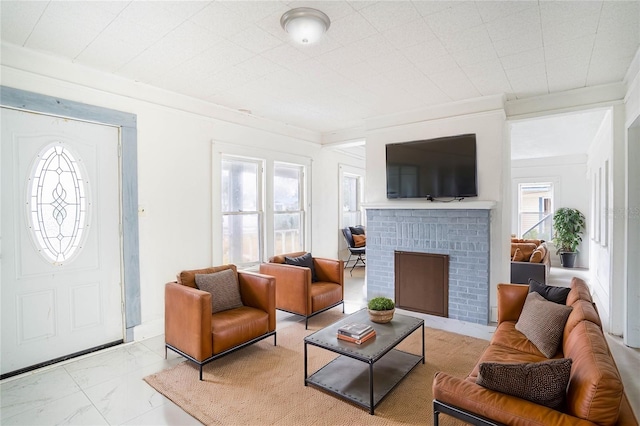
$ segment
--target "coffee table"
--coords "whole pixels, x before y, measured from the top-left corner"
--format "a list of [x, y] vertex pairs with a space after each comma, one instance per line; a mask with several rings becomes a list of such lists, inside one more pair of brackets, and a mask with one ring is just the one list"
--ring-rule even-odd
[[[395, 313], [392, 321], [386, 324], [373, 323], [369, 319], [367, 309], [362, 309], [304, 338], [304, 359], [305, 386], [310, 384], [334, 395], [352, 402], [364, 408], [368, 408], [370, 414], [374, 416], [374, 409], [398, 384], [401, 380], [421, 362], [425, 364], [424, 333], [424, 320], [406, 315]], [[354, 322], [372, 325], [376, 332], [376, 336], [360, 345], [340, 340], [336, 337], [338, 328], [345, 324]], [[339, 356], [309, 376], [307, 363], [308, 359], [307, 350], [308, 345], [316, 346], [340, 354]], [[397, 345], [419, 328], [422, 328], [422, 355], [417, 355], [396, 349]]]

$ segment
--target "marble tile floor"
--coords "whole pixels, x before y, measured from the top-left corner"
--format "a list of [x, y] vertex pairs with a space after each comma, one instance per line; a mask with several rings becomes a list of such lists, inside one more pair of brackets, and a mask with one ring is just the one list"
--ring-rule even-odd
[[[164, 339], [162, 335], [146, 340], [118, 346], [8, 379], [0, 382], [0, 425], [11, 425], [199, 425], [200, 423], [145, 383], [143, 377], [182, 362], [183, 358], [169, 350], [168, 359], [164, 359]], [[636, 373], [640, 370], [640, 350], [625, 347], [619, 338], [609, 336], [609, 343], [624, 380], [627, 394], [636, 413], [640, 413], [640, 381]], [[467, 323], [460, 321], [410, 312], [409, 314], [423, 317], [427, 326], [485, 339], [491, 339], [494, 327]], [[345, 311], [350, 314], [366, 305], [365, 268], [355, 268], [351, 277], [347, 269], [345, 276]], [[588, 271], [552, 269], [550, 283], [566, 284], [574, 274], [588, 279]], [[278, 311], [278, 330], [304, 320], [300, 317]]]

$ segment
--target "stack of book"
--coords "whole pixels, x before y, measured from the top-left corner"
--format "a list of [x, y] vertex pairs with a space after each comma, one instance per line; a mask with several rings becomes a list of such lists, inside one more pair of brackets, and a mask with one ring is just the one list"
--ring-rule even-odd
[[351, 323], [343, 326], [338, 329], [337, 336], [338, 339], [350, 342], [357, 344], [361, 344], [372, 338], [376, 335], [375, 329], [370, 325], [359, 323]]

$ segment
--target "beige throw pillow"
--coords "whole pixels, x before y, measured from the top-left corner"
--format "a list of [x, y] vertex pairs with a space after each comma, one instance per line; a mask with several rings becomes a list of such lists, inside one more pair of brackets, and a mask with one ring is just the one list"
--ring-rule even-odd
[[243, 306], [240, 293], [237, 277], [237, 273], [231, 269], [227, 269], [219, 272], [208, 274], [196, 274], [195, 277], [196, 284], [200, 290], [209, 292], [212, 296], [211, 300], [212, 308], [212, 313], [215, 313]]
[[552, 358], [557, 352], [562, 339], [564, 328], [568, 317], [572, 310], [572, 307], [548, 301], [542, 296], [536, 292], [531, 292], [528, 295], [519, 318], [515, 326], [515, 328], [526, 336], [538, 349], [543, 354], [548, 358]]
[[558, 409], [562, 407], [566, 396], [566, 392], [571, 370], [572, 360], [567, 358], [534, 363], [510, 364], [487, 362], [479, 364], [479, 371], [476, 383], [486, 388], [528, 400], [551, 408]]

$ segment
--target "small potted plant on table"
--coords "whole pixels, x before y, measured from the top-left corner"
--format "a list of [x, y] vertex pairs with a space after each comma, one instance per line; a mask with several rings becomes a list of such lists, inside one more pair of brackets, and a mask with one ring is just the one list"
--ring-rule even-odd
[[368, 305], [368, 309], [370, 320], [377, 323], [386, 323], [391, 321], [393, 317], [395, 310], [395, 306], [394, 301], [386, 297], [376, 297], [369, 300]]

